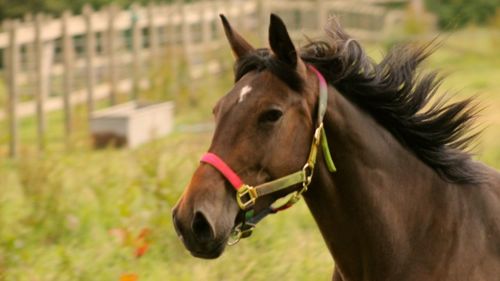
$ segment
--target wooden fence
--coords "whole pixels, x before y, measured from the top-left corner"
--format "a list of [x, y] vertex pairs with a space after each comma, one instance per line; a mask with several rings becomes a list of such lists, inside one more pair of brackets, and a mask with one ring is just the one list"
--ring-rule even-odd
[[215, 1], [206, 0], [187, 4], [180, 3], [160, 5], [151, 4], [146, 7], [135, 5], [125, 11], [113, 6], [94, 12], [89, 6], [85, 7], [80, 15], [63, 14], [61, 18], [55, 19], [42, 15], [26, 16], [24, 21], [6, 21], [1, 25], [4, 32], [0, 32], [0, 49], [3, 54], [4, 77], [7, 93], [5, 113], [0, 110], [0, 122], [8, 122], [9, 155], [14, 157], [18, 149], [18, 119], [30, 116], [36, 116], [38, 144], [41, 150], [45, 145], [46, 112], [63, 109], [65, 135], [70, 136], [72, 132], [72, 107], [76, 104], [86, 103], [89, 112], [93, 111], [96, 100], [108, 98], [111, 105], [116, 103], [118, 93], [128, 93], [131, 99], [136, 99], [140, 90], [149, 86], [148, 72], [161, 64], [170, 64], [173, 74], [178, 69], [180, 57], [186, 61], [190, 80], [221, 70], [221, 61], [207, 55], [226, 45], [217, 14], [224, 13], [239, 30], [258, 32], [262, 45], [266, 43], [269, 12], [274, 12], [283, 17], [290, 29], [293, 37], [298, 38], [304, 35], [315, 36], [321, 33], [330, 14], [336, 14], [353, 37], [371, 40], [384, 38], [403, 16], [402, 10], [386, 8], [374, 2], [390, 2], [404, 4], [405, 0], [328, 1], [324, 0], [297, 1], [275, 0], [237, 0]]

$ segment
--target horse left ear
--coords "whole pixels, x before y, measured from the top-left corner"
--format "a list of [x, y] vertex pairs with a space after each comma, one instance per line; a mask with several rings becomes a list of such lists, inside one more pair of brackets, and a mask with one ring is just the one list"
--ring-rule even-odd
[[271, 49], [280, 61], [284, 62], [288, 65], [294, 67], [297, 65], [297, 53], [292, 41], [289, 35], [285, 25], [281, 18], [274, 14], [271, 14], [270, 18], [269, 35], [269, 41]]
[[220, 17], [224, 28], [225, 34], [229, 42], [234, 55], [235, 55], [236, 59], [238, 59], [250, 52], [254, 51], [254, 49], [240, 34], [233, 30], [231, 26], [228, 21], [224, 15], [220, 14]]

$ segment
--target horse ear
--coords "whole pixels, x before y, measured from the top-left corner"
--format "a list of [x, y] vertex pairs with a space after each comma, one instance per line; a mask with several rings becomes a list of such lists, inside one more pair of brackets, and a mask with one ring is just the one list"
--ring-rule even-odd
[[274, 52], [278, 59], [293, 67], [297, 66], [297, 53], [292, 41], [289, 35], [285, 25], [281, 18], [274, 14], [271, 14], [270, 18], [269, 35], [269, 41], [272, 51]]
[[254, 51], [254, 48], [239, 34], [235, 31], [234, 31], [226, 18], [223, 14], [219, 14], [224, 28], [225, 34], [232, 49], [233, 53], [237, 59], [243, 56], [252, 51]]

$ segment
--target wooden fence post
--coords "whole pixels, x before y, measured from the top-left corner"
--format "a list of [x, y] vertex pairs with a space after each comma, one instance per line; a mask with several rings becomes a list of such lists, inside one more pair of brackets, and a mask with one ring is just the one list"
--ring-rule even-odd
[[[215, 41], [217, 41], [217, 48], [226, 48], [228, 51], [227, 46], [228, 46], [224, 32], [224, 30], [220, 20], [219, 15], [224, 9], [223, 2], [212, 2], [212, 8], [213, 12], [216, 16], [215, 20], [215, 28], [213, 36]], [[227, 59], [227, 54], [230, 53], [222, 52], [216, 52], [215, 55], [216, 57], [218, 70], [222, 72], [226, 70], [227, 63], [232, 63], [232, 61]]]
[[269, 19], [270, 15], [266, 0], [258, 0], [258, 9], [259, 25], [258, 29], [260, 42], [260, 45], [265, 46], [268, 44], [268, 27]]
[[169, 35], [170, 17], [171, 9], [174, 4], [175, 3], [171, 3], [167, 4], [166, 3], [162, 5], [162, 14], [165, 20], [163, 27], [163, 39], [162, 50], [166, 56], [166, 53], [170, 43]]
[[181, 25], [182, 23], [181, 29], [182, 37], [181, 42], [183, 57], [184, 58], [183, 63], [187, 64], [185, 67], [187, 74], [187, 88], [189, 100], [193, 101], [192, 95], [193, 89], [193, 85], [189, 82], [193, 78], [192, 75], [193, 69], [192, 65], [191, 52], [192, 54], [191, 41], [192, 38], [191, 33], [191, 27], [188, 21], [188, 10], [186, 5], [181, 5], [182, 16]]
[[137, 99], [139, 94], [140, 89], [141, 75], [141, 60], [142, 54], [141, 56], [142, 48], [142, 30], [139, 24], [139, 6], [135, 4], [131, 7], [132, 15], [132, 77], [132, 99]]
[[[228, 13], [231, 19], [232, 17], [233, 26], [239, 30], [241, 30], [243, 25], [243, 19], [241, 15], [242, 10], [242, 4], [238, 3], [238, 1], [233, 0], [229, 0], [227, 7]], [[231, 13], [234, 12], [234, 14]]]
[[71, 34], [69, 30], [70, 26], [69, 22], [71, 15], [70, 11], [63, 12], [62, 21], [62, 41], [64, 73], [63, 76], [63, 94], [64, 116], [64, 125], [65, 131], [66, 143], [68, 147], [71, 142], [70, 138], [72, 133], [72, 121], [71, 98], [71, 94], [73, 87], [73, 39]]
[[186, 82], [187, 90], [188, 100], [193, 106], [197, 100], [193, 95], [195, 91], [194, 83], [190, 81], [197, 77], [194, 77], [195, 72], [194, 71], [196, 68], [194, 64], [195, 63], [193, 51], [193, 47], [192, 26], [188, 20], [188, 16], [190, 11], [188, 6], [185, 4], [181, 6], [182, 12], [182, 43], [183, 53], [184, 63], [186, 64], [185, 68], [187, 73], [187, 78], [183, 79], [188, 81]]
[[171, 78], [170, 79], [170, 84], [169, 91], [174, 92], [174, 97], [178, 97], [179, 89], [180, 89], [179, 78], [180, 67], [179, 48], [178, 44], [180, 35], [178, 31], [177, 26], [174, 20], [174, 16], [180, 14], [180, 7], [178, 1], [176, 1], [169, 7], [168, 18], [168, 26], [167, 28], [169, 39], [168, 57], [170, 61], [169, 68]]
[[110, 5], [108, 8], [108, 19], [107, 42], [108, 68], [109, 81], [110, 85], [109, 87], [110, 91], [109, 100], [110, 98], [110, 104], [112, 105], [116, 104], [117, 100], [117, 81], [116, 62], [116, 58], [115, 54], [116, 50], [116, 33], [115, 24], [116, 6]]
[[95, 42], [96, 44], [95, 34], [92, 21], [93, 11], [92, 7], [88, 4], [83, 7], [83, 13], [85, 20], [86, 28], [85, 43], [86, 73], [87, 103], [87, 107], [88, 117], [90, 118], [91, 114], [94, 110], [94, 89], [96, 77], [95, 76], [94, 62], [95, 52]]
[[158, 35], [158, 29], [155, 25], [155, 9], [158, 7], [152, 2], [150, 2], [147, 7], [148, 23], [149, 38], [148, 39], [150, 55], [150, 60], [154, 71], [158, 66], [158, 48], [159, 44]]
[[209, 2], [207, 0], [203, 0], [201, 4], [202, 5], [202, 9], [200, 9], [201, 18], [202, 30], [202, 40], [204, 44], [210, 44], [212, 36], [211, 22], [209, 20], [209, 10], [211, 6]]
[[44, 59], [45, 61], [44, 52], [44, 43], [42, 40], [42, 14], [37, 14], [35, 18], [35, 40], [34, 44], [35, 64], [36, 89], [35, 93], [36, 97], [36, 105], [37, 127], [37, 132], [38, 144], [39, 150], [44, 150], [45, 146], [45, 115], [44, 109], [45, 99], [48, 95], [47, 88], [44, 84]]
[[326, 8], [325, 1], [326, 0], [316, 0], [317, 2], [316, 6], [316, 10], [318, 13], [318, 28], [319, 30], [323, 30], [325, 28], [327, 21], [327, 11], [325, 11], [325, 6]]
[[18, 21], [10, 21], [5, 23], [5, 28], [9, 33], [9, 46], [5, 56], [6, 60], [5, 59], [7, 73], [8, 87], [8, 105], [9, 127], [9, 132], [10, 136], [9, 141], [9, 156], [13, 158], [17, 157], [18, 143], [18, 132], [17, 107], [18, 93], [17, 76], [19, 68], [19, 46], [17, 43], [17, 31]]
[[[32, 83], [36, 78], [35, 74], [36, 66], [34, 62], [35, 58], [35, 52], [34, 41], [26, 44], [25, 45], [24, 59], [22, 54], [20, 60], [22, 63], [23, 67], [21, 67], [22, 71], [27, 74], [26, 78], [28, 83]], [[23, 22], [23, 26], [27, 26], [34, 25], [34, 18], [32, 13], [28, 13], [24, 15]]]
[[215, 40], [224, 40], [225, 38], [224, 31], [222, 25], [220, 21], [219, 15], [221, 12], [222, 6], [216, 2], [212, 2], [212, 5], [213, 13], [216, 15], [215, 22], [216, 27], [215, 34], [212, 35], [217, 39]]
[[211, 44], [212, 40], [211, 39], [211, 26], [208, 15], [210, 4], [205, 0], [203, 0], [200, 4], [199, 2], [200, 8], [199, 13], [200, 17], [201, 31], [202, 32], [201, 41], [206, 46], [207, 53], [203, 57], [204, 64], [203, 71], [204, 76], [210, 75], [210, 69], [209, 69], [211, 61], [210, 56], [212, 56], [214, 51], [213, 44]]

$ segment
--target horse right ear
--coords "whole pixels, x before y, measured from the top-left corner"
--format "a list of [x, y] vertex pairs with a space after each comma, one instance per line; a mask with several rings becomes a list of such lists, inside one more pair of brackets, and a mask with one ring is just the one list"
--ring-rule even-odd
[[296, 50], [292, 41], [285, 25], [283, 21], [280, 17], [275, 14], [271, 14], [270, 18], [269, 35], [269, 41], [271, 49], [280, 61], [284, 62], [289, 66], [293, 67], [297, 66], [297, 62], [298, 58]]
[[232, 29], [232, 28], [228, 21], [224, 15], [220, 14], [220, 17], [224, 28], [225, 34], [232, 49], [234, 56], [238, 59], [243, 56], [250, 52], [255, 50], [242, 36]]

